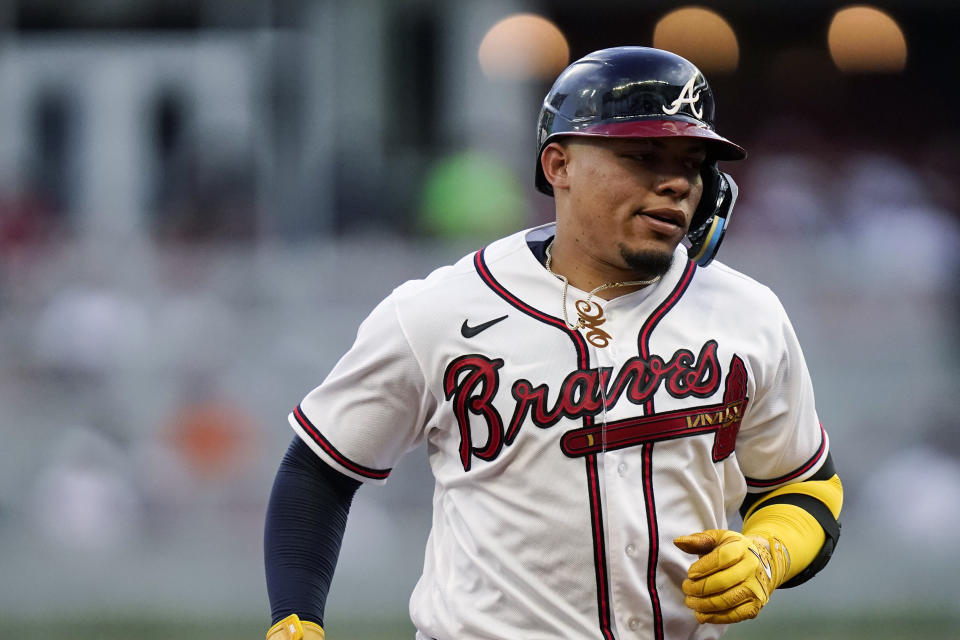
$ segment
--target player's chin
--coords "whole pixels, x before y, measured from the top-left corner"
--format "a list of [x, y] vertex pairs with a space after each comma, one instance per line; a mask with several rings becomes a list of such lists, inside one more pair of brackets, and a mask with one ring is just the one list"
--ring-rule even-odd
[[620, 246], [621, 256], [627, 265], [640, 277], [645, 279], [663, 275], [668, 271], [672, 264], [674, 256], [673, 250], [675, 246], [667, 244], [661, 247], [656, 245], [639, 248], [632, 248], [625, 245]]

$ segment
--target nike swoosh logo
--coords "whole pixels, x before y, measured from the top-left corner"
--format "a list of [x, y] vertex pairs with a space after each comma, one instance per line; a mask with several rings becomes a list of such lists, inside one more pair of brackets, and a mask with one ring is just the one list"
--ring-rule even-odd
[[507, 318], [509, 315], [505, 315], [486, 322], [472, 327], [468, 325], [468, 320], [465, 319], [460, 329], [462, 336], [466, 338], [472, 338], [501, 321]]
[[768, 578], [772, 580], [772, 574], [771, 569], [758, 552], [753, 549], [747, 549], [756, 556], [764, 570]]

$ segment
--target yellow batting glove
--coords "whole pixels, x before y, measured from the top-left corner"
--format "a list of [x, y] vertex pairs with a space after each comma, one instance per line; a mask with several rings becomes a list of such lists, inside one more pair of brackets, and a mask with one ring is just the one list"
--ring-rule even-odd
[[687, 578], [682, 584], [686, 606], [693, 610], [699, 623], [729, 624], [756, 617], [761, 609], [769, 600], [773, 590], [783, 582], [791, 563], [785, 547], [775, 538], [769, 541], [761, 536], [746, 536], [734, 531], [713, 529], [676, 538], [673, 543], [683, 551], [700, 556], [689, 568]]
[[296, 614], [292, 614], [276, 623], [267, 631], [266, 640], [324, 640], [324, 630], [318, 625], [309, 621], [301, 621]]

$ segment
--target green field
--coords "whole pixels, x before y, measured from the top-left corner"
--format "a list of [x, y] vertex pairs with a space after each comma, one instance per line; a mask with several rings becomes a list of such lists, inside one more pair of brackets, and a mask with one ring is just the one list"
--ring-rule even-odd
[[[861, 612], [855, 616], [825, 618], [816, 616], [802, 617], [772, 615], [731, 627], [724, 640], [960, 640], [960, 619], [946, 617], [940, 614], [872, 615]], [[217, 640], [262, 639], [264, 634], [263, 624], [258, 621], [246, 621], [217, 624], [212, 622], [193, 621], [184, 623], [152, 620], [100, 621], [92, 619], [76, 620], [61, 620], [52, 621], [20, 621], [0, 620], [0, 639], [99, 640]], [[371, 621], [333, 619], [328, 622], [327, 635], [328, 640], [413, 640], [413, 630], [408, 620], [402, 619]]]

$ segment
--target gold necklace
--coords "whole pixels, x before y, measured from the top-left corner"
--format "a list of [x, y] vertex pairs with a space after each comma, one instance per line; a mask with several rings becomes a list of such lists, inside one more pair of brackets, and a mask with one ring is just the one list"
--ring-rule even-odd
[[576, 300], [575, 305], [579, 318], [575, 324], [569, 321], [567, 307], [567, 296], [569, 285], [568, 278], [560, 274], [555, 273], [552, 269], [551, 241], [547, 246], [545, 251], [546, 259], [545, 266], [547, 271], [563, 282], [562, 297], [562, 305], [563, 319], [567, 327], [572, 330], [587, 328], [586, 339], [593, 345], [601, 348], [607, 346], [611, 338], [609, 334], [598, 327], [606, 321], [603, 309], [599, 304], [592, 301], [595, 294], [606, 289], [630, 286], [645, 286], [655, 283], [661, 279], [659, 275], [647, 280], [621, 281], [600, 285], [589, 292], [586, 300]]

